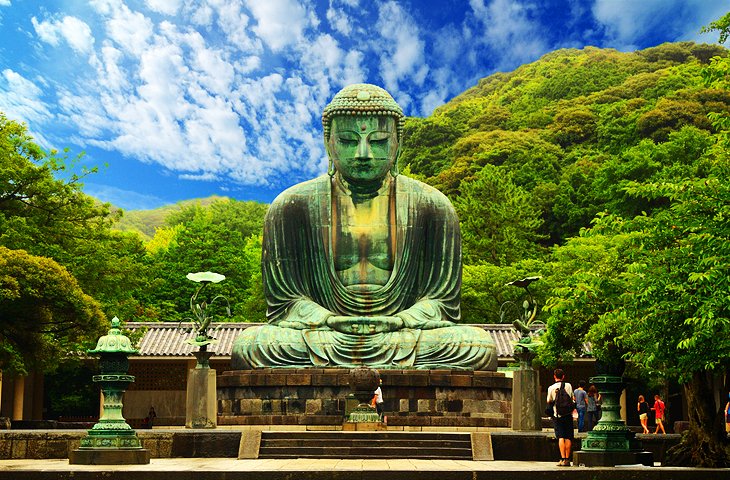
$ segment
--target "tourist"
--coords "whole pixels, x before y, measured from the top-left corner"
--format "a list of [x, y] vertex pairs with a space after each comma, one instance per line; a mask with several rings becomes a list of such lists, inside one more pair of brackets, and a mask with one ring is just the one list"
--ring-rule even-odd
[[381, 386], [382, 388], [382, 379], [380, 379], [380, 384], [374, 392], [373, 402], [377, 413], [382, 422], [383, 416], [383, 396]]
[[590, 431], [594, 428], [598, 421], [598, 411], [597, 398], [599, 395], [595, 386], [596, 385], [591, 384], [588, 389], [586, 401], [587, 405], [586, 410], [586, 431]]
[[654, 396], [655, 400], [654, 405], [651, 409], [655, 412], [656, 429], [653, 433], [656, 434], [661, 430], [663, 434], [666, 434], [665, 429], [663, 423], [665, 415], [665, 403], [661, 399], [658, 394]]
[[145, 419], [146, 421], [147, 428], [152, 428], [157, 415], [153, 406], [151, 406], [149, 410], [147, 418]]
[[571, 384], [564, 381], [565, 375], [562, 369], [556, 369], [554, 372], [554, 379], [555, 383], [548, 388], [547, 393], [547, 400], [548, 404], [553, 406], [553, 416], [555, 435], [558, 440], [559, 448], [561, 459], [557, 466], [571, 466], [570, 460], [572, 446], [572, 442], [574, 435], [573, 426], [572, 407], [569, 412], [566, 407], [559, 408], [562, 403], [562, 399], [565, 395], [559, 390], [563, 389], [572, 403], [573, 391]]
[[639, 418], [643, 429], [643, 434], [649, 434], [650, 432], [647, 426], [648, 421], [649, 407], [648, 403], [645, 400], [643, 394], [638, 396], [637, 410], [639, 414]]
[[578, 416], [578, 432], [584, 432], [585, 422], [585, 417], [587, 406], [586, 400], [587, 396], [587, 393], [584, 388], [586, 383], [583, 379], [579, 381], [579, 386], [574, 392], [574, 400], [576, 404], [576, 408]]

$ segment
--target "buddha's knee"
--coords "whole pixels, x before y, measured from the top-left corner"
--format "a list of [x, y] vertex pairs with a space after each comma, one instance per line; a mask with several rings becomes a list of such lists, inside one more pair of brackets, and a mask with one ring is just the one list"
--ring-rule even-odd
[[232, 350], [231, 363], [233, 369], [248, 369], [266, 367], [282, 367], [305, 366], [311, 362], [306, 344], [303, 339], [301, 331], [266, 324], [248, 328], [235, 340]]
[[469, 326], [456, 326], [423, 331], [419, 340], [416, 363], [432, 367], [441, 366], [448, 368], [465, 368], [477, 370], [487, 370], [494, 371], [497, 367], [497, 359], [496, 348], [490, 334], [481, 328]]

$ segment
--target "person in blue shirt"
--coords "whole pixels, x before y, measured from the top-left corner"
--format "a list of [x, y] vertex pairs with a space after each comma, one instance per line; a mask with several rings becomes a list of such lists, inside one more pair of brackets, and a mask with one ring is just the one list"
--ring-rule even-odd
[[576, 408], [578, 415], [578, 432], [585, 432], [585, 417], [587, 406], [587, 393], [584, 388], [587, 383], [583, 380], [579, 380], [579, 387], [573, 392], [574, 396], [574, 400], [576, 403]]

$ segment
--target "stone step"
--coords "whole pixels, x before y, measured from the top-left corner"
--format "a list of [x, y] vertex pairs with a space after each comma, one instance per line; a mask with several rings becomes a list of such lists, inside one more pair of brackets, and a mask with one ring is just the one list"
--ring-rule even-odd
[[[302, 447], [327, 447], [332, 446], [333, 441], [325, 439], [318, 440], [296, 439], [262, 439], [261, 448], [284, 447], [289, 447], [293, 448]], [[471, 448], [471, 443], [469, 439], [465, 441], [433, 440], [411, 440], [406, 443], [411, 447], [418, 448]], [[346, 442], [339, 441], [338, 444], [345, 444], [350, 447], [389, 448], [403, 445], [403, 441], [390, 440], [368, 439], [353, 439]]]
[[259, 454], [259, 458], [389, 458], [472, 459], [470, 433], [420, 432], [338, 432], [262, 432]]
[[259, 458], [363, 458], [388, 458], [392, 459], [401, 458], [444, 459], [459, 459], [472, 460], [472, 453], [470, 448], [431, 448], [395, 447], [391, 446], [385, 447], [335, 447], [331, 446], [325, 447], [300, 447], [296, 448], [286, 447], [266, 447], [262, 446], [259, 453]]
[[263, 436], [267, 439], [330, 439], [334, 440], [363, 439], [395, 439], [400, 441], [407, 440], [453, 440], [470, 441], [470, 433], [434, 432], [427, 432], [379, 431], [375, 432], [359, 431], [279, 431], [263, 431]]

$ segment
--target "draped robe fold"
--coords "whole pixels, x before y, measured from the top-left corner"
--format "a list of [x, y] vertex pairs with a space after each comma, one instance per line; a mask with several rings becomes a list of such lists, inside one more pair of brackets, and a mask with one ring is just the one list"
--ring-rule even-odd
[[[338, 222], [332, 200], [332, 180], [326, 175], [289, 188], [273, 202], [266, 216], [262, 257], [264, 291], [268, 306], [268, 324], [247, 329], [235, 342], [232, 360], [233, 368], [326, 366], [349, 367], [364, 365], [380, 368], [465, 368], [481, 370], [496, 370], [496, 355], [491, 336], [480, 328], [452, 324], [460, 319], [461, 246], [458, 220], [451, 204], [442, 193], [418, 181], [402, 176], [393, 178], [389, 195], [395, 214], [395, 240], [394, 264], [389, 280], [380, 288], [364, 291], [348, 288], [342, 284], [335, 270], [332, 255], [332, 227]], [[332, 315], [357, 317], [388, 316], [401, 318], [405, 327], [398, 330], [365, 334], [342, 333], [327, 326], [325, 321]]]

